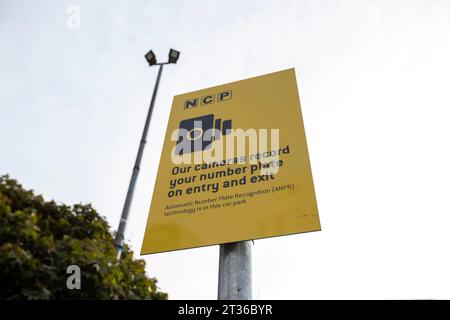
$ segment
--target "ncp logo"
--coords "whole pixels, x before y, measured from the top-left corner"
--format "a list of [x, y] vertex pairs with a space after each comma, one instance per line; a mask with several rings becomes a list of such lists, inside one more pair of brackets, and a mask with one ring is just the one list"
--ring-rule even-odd
[[223, 121], [220, 119], [214, 119], [214, 114], [210, 114], [202, 116], [183, 120], [179, 124], [177, 139], [177, 143], [175, 147], [175, 155], [181, 155], [193, 152], [200, 151], [210, 148], [213, 141], [220, 139], [221, 135], [226, 135], [231, 132], [232, 120], [228, 119]]
[[232, 99], [232, 91], [230, 90], [225, 90], [227, 91], [223, 91], [216, 93], [207, 95], [186, 100], [185, 99], [184, 105], [184, 109], [189, 109], [194, 108], [200, 106], [206, 106], [212, 104], [216, 102], [221, 102]]

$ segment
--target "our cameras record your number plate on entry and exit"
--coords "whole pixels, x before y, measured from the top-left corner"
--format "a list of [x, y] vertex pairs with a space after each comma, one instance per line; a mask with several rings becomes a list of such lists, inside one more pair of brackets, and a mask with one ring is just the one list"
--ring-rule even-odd
[[174, 96], [142, 246], [141, 254], [146, 254], [307, 232], [321, 230], [295, 73], [294, 68], [265, 75]]

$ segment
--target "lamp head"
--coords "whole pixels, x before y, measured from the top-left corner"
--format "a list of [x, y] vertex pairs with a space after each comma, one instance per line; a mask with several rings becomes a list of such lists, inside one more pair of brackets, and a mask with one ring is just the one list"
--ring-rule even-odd
[[150, 50], [145, 56], [145, 57], [149, 64], [151, 66], [157, 63], [156, 57], [152, 50]]
[[179, 51], [172, 49], [170, 49], [169, 56], [169, 63], [176, 63], [179, 57], [180, 53]]

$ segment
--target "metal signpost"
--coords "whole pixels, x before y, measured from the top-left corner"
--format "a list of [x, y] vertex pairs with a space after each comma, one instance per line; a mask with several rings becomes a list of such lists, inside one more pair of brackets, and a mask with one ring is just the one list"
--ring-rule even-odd
[[239, 242], [220, 245], [218, 292], [218, 300], [252, 300], [252, 241], [242, 241], [244, 242]]

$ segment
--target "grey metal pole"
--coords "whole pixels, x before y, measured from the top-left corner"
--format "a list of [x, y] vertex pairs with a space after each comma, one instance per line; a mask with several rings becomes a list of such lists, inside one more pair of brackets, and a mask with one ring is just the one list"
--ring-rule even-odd
[[164, 64], [167, 63], [163, 63], [158, 65], [160, 65], [156, 81], [147, 116], [138, 151], [133, 169], [132, 174], [127, 193], [125, 202], [123, 208], [118, 230], [115, 239], [114, 243], [116, 248], [117, 257], [119, 260], [123, 247], [124, 235], [126, 227], [132, 200], [137, 179], [140, 169], [140, 165], [142, 158], [146, 141], [147, 134], [148, 132], [155, 101]]
[[243, 241], [241, 242], [231, 243], [220, 245], [218, 293], [218, 300], [252, 300], [252, 268], [251, 264], [252, 260], [252, 241]]

